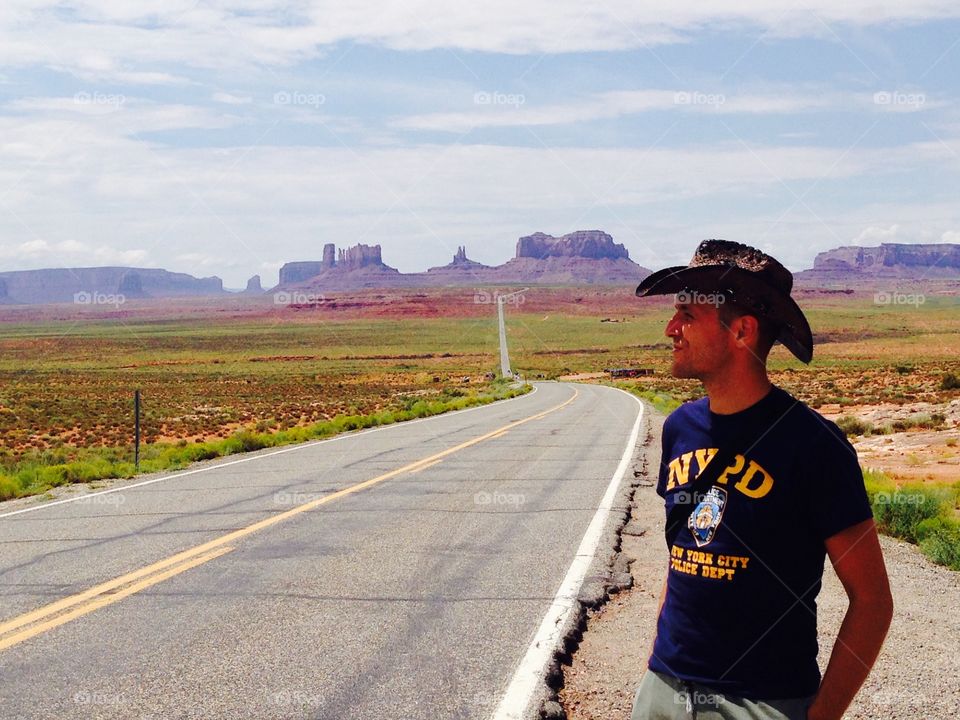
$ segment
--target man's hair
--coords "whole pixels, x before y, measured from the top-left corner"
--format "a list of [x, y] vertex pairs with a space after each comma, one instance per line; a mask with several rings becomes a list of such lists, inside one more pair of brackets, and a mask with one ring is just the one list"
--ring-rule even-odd
[[749, 315], [755, 318], [758, 324], [758, 341], [756, 351], [760, 360], [765, 360], [771, 349], [777, 340], [781, 329], [780, 325], [763, 314], [728, 299], [717, 306], [720, 323], [727, 329], [735, 321], [741, 317]]

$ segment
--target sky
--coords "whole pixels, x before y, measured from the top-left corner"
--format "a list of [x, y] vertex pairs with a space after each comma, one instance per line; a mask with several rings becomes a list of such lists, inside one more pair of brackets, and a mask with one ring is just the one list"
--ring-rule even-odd
[[194, 2], [178, 0], [96, 0], [56, 3], [6, 0], [0, 8], [0, 270], [78, 266], [131, 265], [222, 277], [227, 287], [242, 287], [254, 273], [270, 288], [283, 262], [320, 259], [324, 243], [382, 245], [384, 262], [409, 273], [448, 263], [461, 244], [471, 259], [498, 265], [514, 255], [517, 238], [540, 231], [555, 235], [586, 229], [604, 229], [648, 269], [687, 262], [701, 238], [720, 237], [761, 247], [795, 271], [810, 267], [817, 252], [852, 244], [960, 242], [960, 72], [960, 4], [944, 1], [731, 0], [674, 2], [527, 0], [472, 2]]

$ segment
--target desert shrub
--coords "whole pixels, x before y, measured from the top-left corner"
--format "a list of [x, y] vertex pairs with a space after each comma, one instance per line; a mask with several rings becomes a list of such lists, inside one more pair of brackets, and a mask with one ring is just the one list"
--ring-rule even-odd
[[19, 483], [13, 477], [6, 475], [0, 475], [0, 500], [5, 500], [14, 498], [18, 496], [21, 490]]
[[220, 452], [208, 443], [202, 443], [186, 447], [179, 455], [187, 462], [193, 462], [213, 459], [220, 456]]
[[94, 480], [117, 477], [112, 464], [104, 458], [93, 458], [93, 459], [77, 462], [70, 463], [63, 466], [63, 475], [65, 482], [72, 483], [89, 482]]
[[960, 523], [946, 518], [940, 523], [928, 529], [920, 541], [921, 551], [936, 563], [950, 568], [954, 570], [960, 570]]
[[871, 497], [879, 492], [892, 492], [895, 488], [893, 481], [882, 472], [868, 468], [864, 468], [863, 473], [865, 486], [868, 494]]
[[945, 423], [945, 415], [938, 413], [931, 414], [924, 414], [898, 420], [894, 421], [892, 425], [893, 430], [900, 432], [916, 428], [923, 429], [938, 429]]
[[865, 435], [871, 434], [875, 427], [870, 423], [849, 415], [846, 415], [839, 418], [836, 422], [837, 426], [848, 436]]
[[943, 531], [949, 531], [955, 523], [952, 519], [943, 515], [938, 516], [926, 519], [917, 524], [915, 531], [916, 536], [920, 542], [935, 533]]
[[681, 405], [682, 401], [670, 393], [647, 389], [637, 384], [624, 385], [616, 384], [617, 387], [622, 387], [630, 392], [647, 401], [659, 412], [666, 414], [670, 413]]
[[249, 452], [271, 447], [273, 443], [270, 441], [269, 437], [261, 434], [257, 434], [247, 431], [241, 431], [223, 441], [222, 446], [223, 450], [222, 454], [227, 455], [244, 452]]
[[884, 489], [873, 494], [871, 501], [874, 517], [880, 531], [913, 543], [918, 543], [918, 526], [924, 521], [936, 518], [943, 515], [948, 502], [948, 490], [918, 486], [907, 486], [892, 491]]
[[960, 377], [953, 373], [946, 373], [941, 382], [941, 389], [945, 390], [960, 389]]

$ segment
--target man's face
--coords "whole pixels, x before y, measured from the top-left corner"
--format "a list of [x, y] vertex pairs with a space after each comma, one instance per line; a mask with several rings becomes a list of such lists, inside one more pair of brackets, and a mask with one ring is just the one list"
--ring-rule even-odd
[[665, 334], [673, 340], [673, 350], [672, 375], [678, 378], [694, 378], [703, 380], [722, 371], [730, 360], [732, 339], [730, 331], [721, 324], [716, 305], [705, 303], [676, 303], [676, 312], [666, 326]]

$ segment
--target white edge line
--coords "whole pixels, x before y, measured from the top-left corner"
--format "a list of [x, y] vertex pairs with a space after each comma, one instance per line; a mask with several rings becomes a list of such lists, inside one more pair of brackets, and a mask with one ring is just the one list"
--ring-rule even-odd
[[640, 399], [619, 388], [613, 388], [623, 392], [636, 401], [640, 408], [623, 455], [596, 512], [585, 533], [571, 565], [522, 660], [517, 668], [509, 685], [491, 720], [521, 720], [526, 714], [528, 707], [544, 676], [549, 660], [559, 645], [560, 635], [577, 603], [577, 599], [585, 576], [592, 562], [608, 518], [613, 501], [632, 459], [638, 436], [644, 409]]
[[[399, 422], [355, 432], [342, 433], [330, 438], [305, 442], [269, 452], [198, 468], [105, 490], [48, 502], [6, 513], [0, 514], [0, 519], [48, 508], [97, 496], [129, 490], [168, 480], [180, 478], [199, 473], [274, 456], [326, 443], [330, 443], [390, 429], [398, 428], [491, 407], [505, 401], [499, 400], [478, 406], [417, 419]], [[538, 389], [535, 384], [531, 392], [504, 400], [517, 400], [534, 395]]]

